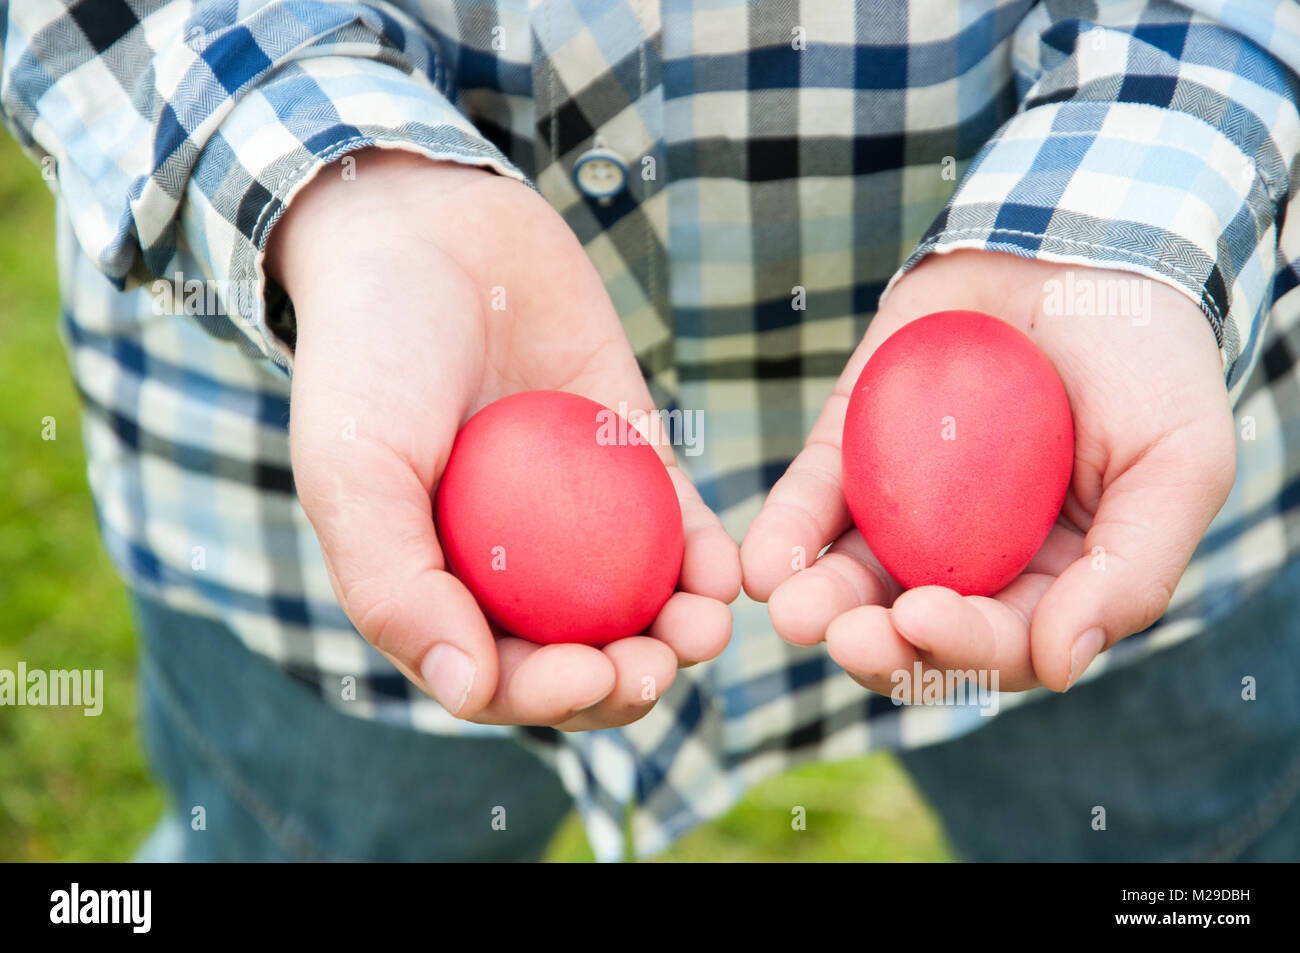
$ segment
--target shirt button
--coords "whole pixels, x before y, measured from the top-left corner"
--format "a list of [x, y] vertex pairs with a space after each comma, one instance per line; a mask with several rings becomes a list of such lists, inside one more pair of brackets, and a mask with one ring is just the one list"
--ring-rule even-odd
[[572, 175], [578, 188], [586, 196], [596, 201], [605, 206], [626, 187], [628, 175], [626, 164], [618, 154], [608, 148], [598, 147], [584, 152], [575, 162]]

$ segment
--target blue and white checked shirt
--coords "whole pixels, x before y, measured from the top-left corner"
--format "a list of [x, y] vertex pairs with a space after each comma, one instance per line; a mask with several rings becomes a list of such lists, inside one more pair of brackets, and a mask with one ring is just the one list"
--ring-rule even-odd
[[[57, 174], [63, 327], [82, 398], [90, 477], [106, 546], [131, 584], [179, 608], [223, 619], [243, 641], [347, 711], [444, 733], [502, 733], [455, 721], [403, 679], [355, 633], [333, 598], [317, 543], [293, 493], [286, 429], [294, 331], [292, 307], [260, 270], [268, 233], [297, 188], [323, 164], [374, 142], [530, 180], [576, 231], [604, 279], [660, 406], [704, 410], [708, 439], [681, 462], [737, 539], [796, 452], [893, 276], [928, 254], [972, 247], [1141, 273], [1178, 288], [1199, 304], [1215, 332], [1242, 429], [1237, 483], [1158, 625], [1100, 657], [1090, 678], [1205, 629], [1274, 574], [1300, 547], [1300, 326], [1299, 120], [1300, 8], [1293, 0], [881, 0], [853, 3], [818, 0], [400, 0], [359, 3], [277, 0], [21, 0], [1, 6], [2, 111], [16, 137]], [[793, 764], [951, 738], [982, 723], [974, 707], [898, 707], [854, 685], [819, 649], [792, 648], [773, 635], [763, 606], [739, 600], [734, 645], [716, 661], [684, 671], [650, 716], [624, 729], [560, 736], [546, 729], [518, 732], [555, 764], [579, 804], [598, 858], [622, 856], [624, 806], [635, 801], [634, 844], [643, 856], [728, 808], [749, 784]], [[596, 144], [625, 158], [628, 185], [606, 205], [587, 197], [573, 179], [575, 160]], [[793, 289], [804, 288], [806, 309], [791, 309]], [[1038, 694], [1004, 697], [1003, 709]]]

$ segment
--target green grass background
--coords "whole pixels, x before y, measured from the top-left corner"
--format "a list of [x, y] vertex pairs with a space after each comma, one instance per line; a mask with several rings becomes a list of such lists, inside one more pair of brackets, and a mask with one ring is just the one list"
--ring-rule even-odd
[[[0, 133], [0, 503], [0, 668], [14, 670], [21, 659], [31, 668], [103, 669], [107, 698], [101, 717], [85, 717], [77, 709], [0, 707], [0, 861], [99, 861], [128, 859], [160, 813], [164, 799], [143, 758], [136, 724], [134, 638], [124, 588], [99, 544], [85, 476], [76, 399], [57, 332], [57, 290], [53, 259], [52, 199], [34, 165], [8, 136]], [[891, 756], [884, 754], [845, 763], [804, 767], [763, 783], [721, 820], [695, 830], [661, 859], [682, 861], [869, 860], [944, 860], [950, 857], [935, 819]], [[576, 815], [561, 830], [549, 852], [552, 860], [586, 860], [592, 857]], [[791, 830], [791, 806], [807, 808], [807, 830]], [[42, 419], [56, 419], [57, 440], [42, 440]]]

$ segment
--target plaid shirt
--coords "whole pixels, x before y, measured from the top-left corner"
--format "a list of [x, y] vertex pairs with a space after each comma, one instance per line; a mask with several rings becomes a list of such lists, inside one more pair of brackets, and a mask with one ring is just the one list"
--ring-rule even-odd
[[[294, 323], [291, 305], [260, 271], [267, 234], [293, 193], [321, 165], [373, 142], [493, 169], [532, 182], [575, 230], [604, 279], [660, 407], [701, 409], [708, 424], [701, 453], [680, 460], [737, 539], [796, 452], [892, 278], [928, 253], [972, 247], [1145, 274], [1180, 289], [1200, 305], [1217, 336], [1241, 428], [1238, 480], [1159, 625], [1100, 656], [1091, 678], [1205, 629], [1295, 557], [1300, 539], [1300, 398], [1294, 355], [1300, 347], [1300, 232], [1294, 202], [1300, 165], [1300, 7], [1291, 0], [1048, 0], [878, 0], [874, 2], [687, 0], [413, 0], [361, 3], [18, 0], [4, 12], [2, 108], [14, 133], [49, 169], [59, 197], [62, 325], [81, 394], [91, 483], [107, 548], [131, 584], [178, 607], [223, 619], [244, 642], [349, 712], [443, 733], [517, 733], [554, 763], [581, 810], [598, 858], [620, 858], [629, 801], [637, 853], [654, 854], [696, 823], [724, 812], [751, 783], [794, 764], [946, 739], [983, 723], [975, 706], [897, 706], [856, 686], [820, 649], [792, 648], [773, 634], [763, 606], [740, 598], [733, 644], [717, 661], [683, 671], [650, 716], [627, 728], [571, 735], [460, 724], [403, 679], [356, 634], [333, 598], [317, 543], [293, 493], [286, 429]], [[576, 160], [595, 145], [612, 151], [629, 169], [625, 186], [606, 203], [587, 195], [574, 178]], [[1002, 696], [1002, 710], [1045, 693]]]

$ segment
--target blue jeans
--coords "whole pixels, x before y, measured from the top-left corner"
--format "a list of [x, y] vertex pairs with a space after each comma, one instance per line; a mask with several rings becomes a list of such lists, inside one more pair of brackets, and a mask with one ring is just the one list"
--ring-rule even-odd
[[[941, 816], [953, 846], [963, 858], [981, 860], [1183, 861], [1187, 860], [1300, 861], [1300, 563], [1287, 566], [1273, 582], [1209, 630], [1142, 661], [1059, 695], [1007, 711], [970, 735], [903, 754], [903, 764]], [[1254, 678], [1256, 700], [1243, 700], [1245, 678]], [[1099, 808], [1104, 809], [1105, 830], [1093, 829]]]
[[[902, 761], [942, 818], [950, 840], [961, 857], [988, 860], [1300, 860], [1300, 566], [1298, 562], [1211, 631], [1072, 691], [1007, 711], [971, 735], [902, 754]], [[325, 704], [316, 694], [248, 650], [224, 627], [136, 598], [142, 639], [142, 714], [149, 753], [175, 807], [140, 853], [140, 859], [171, 860], [474, 860], [539, 858], [572, 804], [550, 769], [512, 740], [444, 738], [346, 716]], [[507, 831], [493, 830], [490, 821], [495, 806], [507, 806]], [[1256, 679], [1257, 701], [1242, 700], [1242, 678]], [[192, 830], [193, 807], [204, 807], [207, 830]]]
[[[141, 635], [141, 712], [146, 746], [154, 769], [169, 794], [168, 813], [135, 858], [144, 861], [285, 861], [296, 860], [451, 861], [538, 860], [573, 805], [554, 773], [518, 743], [507, 739], [442, 737], [352, 717], [329, 706], [314, 692], [247, 648], [223, 625], [176, 611], [137, 595], [134, 606]], [[493, 827], [504, 806], [505, 830]]]

